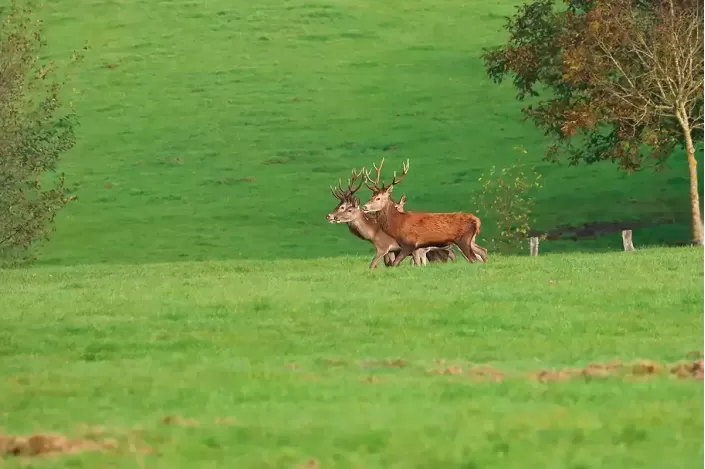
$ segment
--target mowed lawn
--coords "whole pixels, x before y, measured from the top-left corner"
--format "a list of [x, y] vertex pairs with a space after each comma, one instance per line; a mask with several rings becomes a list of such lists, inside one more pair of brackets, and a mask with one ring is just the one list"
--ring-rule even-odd
[[[544, 188], [536, 194], [536, 229], [598, 221], [669, 219], [674, 223], [633, 232], [636, 246], [689, 242], [688, 174], [683, 153], [678, 151], [662, 173], [648, 170], [627, 177], [611, 164], [576, 167], [550, 165], [540, 160], [548, 143], [531, 123], [524, 123], [511, 86], [497, 86], [487, 79], [480, 56], [484, 48], [506, 41], [503, 16], [512, 14], [519, 0], [456, 0], [404, 2], [400, 0], [259, 0], [248, 2], [175, 0], [170, 2], [65, 0], [45, 3], [38, 11], [47, 26], [47, 54], [60, 61], [87, 42], [92, 48], [67, 85], [67, 95], [78, 111], [77, 147], [60, 163], [68, 184], [76, 184], [77, 201], [60, 214], [54, 239], [41, 252], [45, 264], [142, 263], [199, 260], [308, 258], [366, 253], [366, 247], [326, 224], [323, 216], [336, 205], [327, 187], [356, 169], [386, 157], [385, 180], [409, 157], [412, 168], [398, 192], [408, 194], [408, 210], [471, 211], [483, 217], [483, 237], [496, 235], [496, 219], [472, 198], [480, 177], [493, 166], [504, 167], [520, 158], [543, 174]], [[619, 234], [579, 243], [546, 243], [542, 250], [620, 249]]]
[[[487, 265], [452, 264], [367, 271], [367, 256], [308, 261], [172, 263], [143, 266], [97, 266], [51, 267], [0, 272], [0, 295], [3, 313], [0, 334], [0, 425], [7, 433], [51, 432], [94, 439], [115, 438], [116, 450], [65, 456], [44, 462], [40, 467], [131, 468], [470, 468], [697, 468], [703, 461], [703, 384], [698, 379], [669, 376], [670, 365], [702, 354], [703, 263], [701, 250], [673, 248], [602, 254], [543, 255], [537, 258], [493, 256]], [[564, 378], [560, 370], [617, 360], [626, 365], [617, 375]], [[641, 359], [660, 364], [660, 373], [634, 374], [632, 364]], [[543, 370], [554, 370], [543, 383], [530, 375]], [[7, 458], [6, 467], [24, 467], [22, 458]], [[494, 369], [487, 377], [471, 367], [481, 365]]]

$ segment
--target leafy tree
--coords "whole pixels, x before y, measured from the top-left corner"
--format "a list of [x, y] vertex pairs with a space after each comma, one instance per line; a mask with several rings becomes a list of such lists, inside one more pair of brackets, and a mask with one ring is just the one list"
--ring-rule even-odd
[[522, 109], [527, 119], [531, 120], [553, 140], [546, 153], [548, 160], [559, 161], [563, 156], [573, 164], [612, 160], [628, 171], [642, 169], [646, 158], [651, 158], [657, 168], [672, 154], [676, 146], [685, 147], [689, 169], [693, 243], [703, 245], [703, 228], [698, 190], [698, 177], [695, 144], [703, 139], [703, 0], [563, 0], [564, 8], [556, 8], [555, 0], [535, 0], [520, 7], [506, 25], [509, 36], [507, 44], [486, 51], [483, 56], [489, 77], [499, 83], [510, 75], [519, 100], [540, 96], [539, 91], [546, 91], [547, 97]]
[[[11, 7], [0, 10], [0, 263], [30, 259], [29, 249], [35, 241], [48, 238], [55, 215], [63, 206], [75, 197], [69, 196], [63, 175], [53, 174], [60, 156], [73, 147], [76, 119], [73, 109], [63, 110], [60, 97], [62, 83], [51, 78], [55, 73], [55, 63], [43, 63], [38, 57], [44, 43], [39, 22], [35, 20], [30, 7], [14, 3]], [[73, 60], [81, 57], [75, 54]]]

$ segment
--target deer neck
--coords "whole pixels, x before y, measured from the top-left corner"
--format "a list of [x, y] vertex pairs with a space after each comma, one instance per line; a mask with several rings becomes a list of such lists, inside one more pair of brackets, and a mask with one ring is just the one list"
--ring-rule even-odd
[[377, 219], [382, 229], [394, 237], [396, 233], [403, 214], [399, 212], [393, 202], [390, 200], [385, 205], [377, 214]]
[[360, 215], [350, 222], [348, 224], [351, 230], [355, 230], [359, 235], [368, 240], [373, 240], [379, 230], [379, 226], [377, 222], [371, 217], [363, 213], [360, 214]]

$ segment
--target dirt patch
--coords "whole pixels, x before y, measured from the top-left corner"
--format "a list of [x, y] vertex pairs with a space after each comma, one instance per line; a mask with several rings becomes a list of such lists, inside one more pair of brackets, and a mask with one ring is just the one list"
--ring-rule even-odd
[[508, 379], [520, 376], [539, 382], [564, 381], [575, 379], [592, 380], [612, 377], [633, 378], [641, 379], [659, 376], [668, 376], [693, 379], [703, 381], [703, 359], [697, 360], [688, 360], [669, 365], [650, 360], [640, 360], [629, 363], [624, 363], [618, 360], [603, 363], [593, 362], [582, 368], [578, 367], [553, 369], [545, 369], [522, 374], [507, 372], [494, 368], [488, 365], [474, 365], [467, 367], [457, 365], [447, 365], [444, 360], [437, 360], [437, 366], [426, 370], [426, 374], [445, 376], [467, 376], [483, 381], [493, 381], [498, 383]]
[[559, 381], [564, 381], [569, 380], [573, 378], [574, 374], [568, 371], [561, 371], [544, 370], [534, 373], [530, 373], [529, 376], [535, 379], [540, 382]]
[[307, 462], [302, 464], [298, 464], [295, 469], [320, 469], [320, 464], [318, 460], [314, 458], [310, 458]]
[[687, 362], [681, 362], [671, 367], [670, 372], [673, 375], [679, 378], [693, 378], [698, 380], [703, 381], [704, 369], [704, 364], [703, 359]]
[[369, 360], [360, 362], [360, 366], [363, 368], [402, 368], [408, 365], [408, 361], [404, 359], [388, 359], [386, 360]]
[[102, 451], [115, 449], [118, 445], [114, 440], [95, 441], [80, 439], [72, 439], [60, 434], [53, 434], [13, 435], [8, 435], [0, 434], [0, 457], [12, 456], [25, 457], [37, 457], [50, 455], [67, 454], [75, 454], [90, 451]]
[[[162, 418], [162, 423], [168, 425], [190, 427], [197, 427], [202, 425], [198, 420], [190, 418], [185, 418], [177, 416], [169, 415]], [[233, 417], [218, 417], [214, 419], [213, 423], [217, 425], [231, 425], [237, 423], [237, 419]]]
[[465, 370], [465, 374], [468, 374], [475, 378], [483, 380], [490, 380], [495, 382], [499, 382], [504, 381], [505, 373], [501, 371], [488, 366], [474, 366]]
[[659, 363], [648, 360], [640, 360], [632, 365], [632, 374], [637, 375], [646, 375], [659, 374], [662, 368]]
[[426, 373], [430, 374], [451, 376], [456, 375], [463, 375], [471, 377], [478, 380], [490, 380], [495, 382], [499, 382], [503, 381], [505, 377], [505, 373], [486, 365], [476, 365], [466, 368], [460, 366], [454, 365], [453, 366], [439, 367], [428, 369]]
[[562, 238], [566, 238], [576, 241], [580, 239], [593, 239], [600, 235], [616, 233], [626, 230], [632, 230], [647, 227], [674, 223], [673, 218], [658, 218], [660, 219], [643, 220], [602, 221], [584, 223], [579, 225], [561, 225], [546, 231], [536, 230], [529, 230], [528, 237], [545, 237], [546, 240], [558, 240]]
[[633, 377], [644, 377], [664, 375], [664, 370], [668, 370], [668, 375], [680, 378], [688, 378], [703, 381], [703, 359], [698, 360], [681, 362], [670, 366], [649, 360], [640, 360], [630, 364], [623, 364], [618, 361], [603, 363], [592, 363], [584, 368], [573, 368], [554, 370], [542, 370], [538, 372], [529, 373], [530, 378], [541, 382], [554, 381], [563, 381], [579, 377], [588, 378], [594, 378], [614, 376]]
[[189, 418], [184, 418], [177, 416], [166, 416], [162, 419], [162, 423], [169, 425], [179, 426], [196, 427], [201, 425], [197, 420]]

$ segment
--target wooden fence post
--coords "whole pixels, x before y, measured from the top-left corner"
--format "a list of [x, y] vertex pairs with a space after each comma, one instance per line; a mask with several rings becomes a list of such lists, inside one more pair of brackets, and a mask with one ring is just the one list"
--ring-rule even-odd
[[620, 233], [622, 233], [622, 238], [624, 251], [633, 251], [635, 250], [632, 239], [632, 230], [624, 230]]
[[530, 256], [538, 256], [539, 238], [537, 237], [530, 237], [529, 239], [530, 251]]

